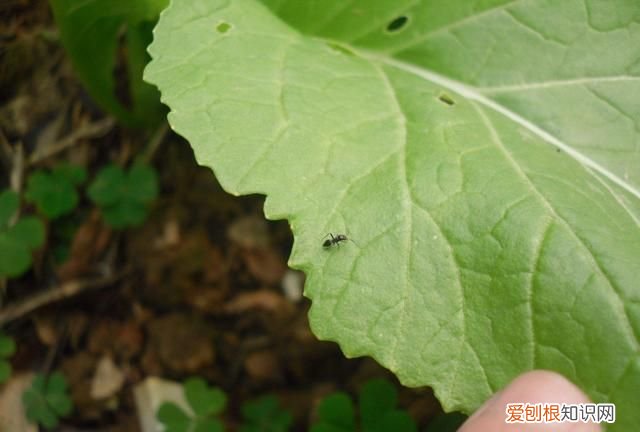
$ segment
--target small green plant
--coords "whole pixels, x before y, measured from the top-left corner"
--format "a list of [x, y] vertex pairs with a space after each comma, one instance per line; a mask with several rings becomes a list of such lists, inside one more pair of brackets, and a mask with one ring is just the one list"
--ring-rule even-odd
[[[60, 38], [73, 64], [77, 75], [96, 102], [119, 119], [124, 125], [137, 127], [154, 125], [161, 119], [164, 112], [156, 89], [142, 81], [142, 70], [148, 59], [146, 47], [152, 38], [152, 26], [161, 11], [167, 4], [167, 0], [134, 1], [126, 0], [99, 0], [84, 2], [73, 0], [52, 0], [50, 4], [60, 32]], [[127, 84], [118, 86], [118, 82]]]
[[467, 416], [459, 412], [452, 412], [448, 413], [442, 414], [434, 418], [429, 424], [425, 431], [426, 432], [456, 432], [462, 425], [466, 420]]
[[394, 431], [399, 432], [417, 432], [416, 424], [407, 412], [397, 409], [397, 393], [395, 387], [386, 380], [376, 379], [368, 382], [363, 386], [359, 394], [360, 414], [360, 427], [357, 426], [353, 403], [350, 397], [344, 393], [339, 392], [328, 396], [321, 402], [318, 412], [319, 421], [311, 427], [311, 432], [353, 432], [357, 431], [372, 432]]
[[285, 432], [289, 430], [293, 419], [291, 413], [280, 408], [276, 397], [272, 395], [268, 395], [254, 401], [250, 401], [243, 405], [242, 411], [244, 423], [239, 432]]
[[225, 408], [227, 399], [225, 393], [220, 389], [216, 387], [210, 388], [204, 380], [199, 378], [192, 378], [185, 381], [183, 386], [185, 395], [193, 414], [186, 412], [176, 404], [171, 402], [166, 402], [161, 405], [156, 415], [158, 420], [164, 425], [166, 432], [220, 432], [224, 431], [223, 425], [217, 417]]
[[11, 356], [15, 353], [16, 347], [14, 340], [10, 337], [1, 332], [0, 333], [0, 384], [5, 382], [11, 374], [11, 366], [8, 360]]
[[36, 171], [30, 175], [27, 184], [26, 199], [35, 203], [39, 211], [50, 219], [54, 219], [69, 213], [74, 210], [78, 202], [78, 194], [76, 190], [77, 186], [84, 182], [86, 178], [86, 171], [82, 167], [64, 164], [56, 167], [50, 171], [40, 170]]
[[155, 170], [150, 166], [140, 163], [136, 163], [127, 171], [116, 165], [109, 165], [100, 171], [88, 190], [89, 196], [101, 209], [105, 220], [110, 226], [117, 229], [140, 225], [146, 219], [148, 206], [158, 195], [158, 182]]
[[16, 277], [22, 275], [31, 266], [32, 260], [31, 252], [43, 244], [45, 237], [45, 231], [43, 223], [35, 217], [24, 217], [12, 223], [20, 204], [19, 197], [15, 192], [8, 190], [0, 193], [0, 277]]
[[30, 387], [23, 393], [23, 403], [28, 421], [39, 424], [48, 429], [58, 426], [59, 418], [66, 416], [71, 412], [73, 407], [71, 399], [69, 398], [66, 379], [61, 373], [56, 372], [47, 377], [42, 374], [36, 375]]

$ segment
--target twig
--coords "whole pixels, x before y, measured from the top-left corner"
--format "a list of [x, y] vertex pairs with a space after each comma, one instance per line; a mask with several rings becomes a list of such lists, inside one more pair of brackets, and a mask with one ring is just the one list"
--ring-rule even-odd
[[144, 151], [142, 156], [142, 160], [146, 163], [150, 163], [158, 149], [164, 140], [166, 136], [169, 129], [167, 122], [163, 122], [161, 126], [155, 131], [147, 147]]
[[28, 163], [31, 165], [35, 164], [56, 154], [74, 145], [80, 140], [103, 136], [112, 129], [115, 124], [114, 119], [108, 117], [93, 123], [80, 127], [63, 139], [40, 151], [35, 151], [29, 158]]
[[15, 149], [13, 151], [13, 155], [11, 171], [10, 180], [11, 189], [18, 193], [22, 190], [22, 184], [24, 172], [24, 149], [22, 144], [23, 143], [19, 142], [15, 145]]
[[0, 128], [0, 148], [2, 151], [2, 162], [10, 169], [6, 171], [10, 171], [11, 166], [13, 159], [13, 150], [5, 135]]
[[0, 308], [1, 310], [5, 298], [7, 286], [7, 278], [3, 277], [0, 276]]
[[14, 304], [8, 306], [0, 311], [0, 327], [7, 323], [27, 314], [38, 308], [57, 301], [74, 296], [85, 290], [101, 288], [111, 285], [122, 277], [127, 272], [122, 272], [106, 277], [70, 281], [57, 286], [52, 287]]

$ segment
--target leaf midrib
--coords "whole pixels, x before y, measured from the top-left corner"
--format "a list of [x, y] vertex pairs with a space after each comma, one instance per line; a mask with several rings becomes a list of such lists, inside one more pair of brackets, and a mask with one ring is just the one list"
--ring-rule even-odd
[[468, 99], [472, 100], [501, 114], [523, 127], [538, 137], [560, 149], [570, 156], [582, 165], [590, 168], [619, 186], [640, 200], [640, 191], [600, 164], [586, 156], [558, 138], [515, 112], [480, 93], [477, 89], [424, 68], [373, 52], [350, 46], [349, 48], [363, 58], [376, 63], [381, 63], [412, 74], [446, 88]]
[[[369, 52], [350, 48], [376, 65], [383, 64], [400, 69], [449, 89], [475, 102], [473, 104], [488, 130], [495, 144], [505, 155], [518, 174], [531, 186], [531, 190], [547, 209], [571, 234], [590, 256], [595, 270], [608, 284], [617, 300], [621, 312], [620, 316], [624, 318], [625, 331], [636, 354], [640, 351], [640, 343], [636, 337], [633, 327], [624, 305], [624, 299], [593, 253], [565, 219], [558, 214], [553, 206], [537, 188], [523, 171], [519, 164], [514, 160], [506, 149], [492, 123], [482, 109], [488, 107], [521, 125], [542, 139], [560, 148], [573, 157], [578, 162], [588, 167], [587, 171], [597, 179], [600, 183], [604, 183], [600, 178], [592, 173], [592, 168], [634, 195], [640, 198], [640, 192], [634, 189], [605, 168], [576, 151], [549, 133], [505, 107], [487, 98], [472, 88], [461, 83], [439, 75], [429, 70]], [[531, 279], [529, 305], [531, 312], [531, 323], [532, 339], [535, 344], [533, 313], [531, 300], [533, 292], [533, 281]], [[607, 186], [607, 190], [617, 202], [621, 202], [613, 191]], [[638, 221], [627, 207], [623, 206], [633, 220]], [[461, 339], [461, 353], [466, 341], [463, 335]], [[411, 196], [410, 189], [407, 189], [411, 203], [415, 205]], [[392, 94], [394, 102], [400, 107], [396, 96]], [[532, 359], [535, 364], [535, 348]], [[487, 382], [491, 388], [490, 381], [485, 375]], [[630, 355], [629, 362], [636, 356]], [[403, 298], [403, 304], [406, 300], [406, 292]]]
[[477, 92], [488, 94], [493, 94], [515, 92], [549, 88], [591, 84], [617, 82], [636, 81], [640, 81], [640, 76], [626, 75], [618, 75], [616, 76], [598, 76], [579, 78], [552, 80], [519, 84], [515, 84], [481, 87], [475, 87]]
[[[516, 113], [479, 93], [470, 87], [425, 69], [398, 60], [380, 56], [370, 52], [357, 51], [374, 63], [382, 63], [405, 71], [449, 89], [467, 98], [504, 115], [511, 120], [519, 124], [542, 139], [558, 147], [574, 158], [579, 163], [597, 171], [640, 199], [640, 192], [596, 162], [588, 158], [551, 134], [525, 119]], [[532, 191], [548, 210], [571, 234], [574, 238], [588, 253], [594, 266], [594, 270], [605, 280], [619, 301], [618, 305], [622, 313], [627, 333], [636, 352], [640, 352], [640, 344], [635, 334], [629, 317], [624, 306], [624, 299], [593, 253], [565, 219], [558, 214], [553, 206], [537, 188], [523, 171], [519, 164], [510, 156], [493, 125], [482, 109], [474, 103], [481, 118], [485, 124], [496, 146], [500, 148], [516, 171], [531, 187]], [[618, 201], [616, 196], [608, 187], [607, 191]], [[634, 215], [629, 212], [628, 208], [623, 207], [630, 215], [634, 221]], [[592, 175], [592, 171], [586, 170]]]

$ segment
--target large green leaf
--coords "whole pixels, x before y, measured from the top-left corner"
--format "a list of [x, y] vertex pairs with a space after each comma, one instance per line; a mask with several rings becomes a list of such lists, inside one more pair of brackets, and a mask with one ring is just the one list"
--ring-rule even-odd
[[[640, 3], [635, 0], [572, 1], [365, 0], [341, 1], [176, 0], [162, 13], [150, 51], [153, 58], [145, 77], [160, 88], [172, 127], [191, 142], [200, 163], [212, 167], [222, 185], [234, 194], [266, 193], [265, 213], [271, 218], [288, 218], [296, 238], [290, 264], [307, 272], [306, 294], [314, 301], [309, 317], [315, 334], [324, 339], [337, 340], [347, 356], [372, 355], [408, 385], [431, 385], [446, 409], [470, 412], [519, 373], [536, 367], [557, 370], [581, 386], [596, 401], [617, 403], [617, 422], [610, 430], [640, 430], [640, 418], [635, 407], [640, 382], [640, 287], [640, 103]], [[322, 238], [329, 232], [347, 235], [355, 241], [323, 249]]]
[[[168, 0], [51, 0], [51, 6], [59, 28], [62, 41], [70, 56], [76, 72], [96, 102], [126, 125], [131, 126], [154, 125], [163, 112], [155, 89], [142, 81], [142, 71], [148, 59], [145, 48], [151, 39], [151, 28], [161, 10], [168, 4]], [[116, 79], [126, 84], [126, 89], [116, 89]], [[120, 72], [116, 70], [118, 65], [117, 58], [120, 52], [120, 61], [124, 66]]]

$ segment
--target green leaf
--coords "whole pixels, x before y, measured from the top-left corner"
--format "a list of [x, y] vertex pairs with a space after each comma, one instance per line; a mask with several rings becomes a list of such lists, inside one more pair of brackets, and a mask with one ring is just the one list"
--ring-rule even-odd
[[397, 393], [395, 387], [387, 381], [382, 379], [374, 379], [367, 382], [361, 389], [359, 396], [361, 428], [356, 429], [352, 401], [346, 394], [338, 392], [328, 396], [321, 402], [318, 412], [319, 422], [311, 428], [312, 432], [350, 431], [361, 430], [365, 432], [383, 432], [387, 431], [410, 432], [417, 431], [416, 424], [407, 412], [395, 409], [397, 401]]
[[118, 229], [125, 228], [129, 226], [138, 226], [146, 219], [147, 211], [144, 206], [134, 202], [128, 201], [122, 201], [103, 209], [103, 214], [107, 223], [112, 227]]
[[193, 429], [193, 432], [224, 432], [224, 428], [222, 424], [219, 420], [215, 419], [202, 419], [197, 421]]
[[27, 418], [33, 423], [40, 424], [48, 429], [57, 426], [60, 417], [63, 417], [71, 413], [73, 406], [67, 392], [67, 387], [66, 380], [61, 373], [57, 372], [47, 377], [41, 374], [35, 376], [31, 385], [23, 394], [23, 403]]
[[434, 418], [429, 424], [425, 432], [456, 432], [466, 420], [468, 417], [458, 412], [442, 414]]
[[67, 389], [67, 383], [65, 378], [63, 374], [59, 372], [53, 372], [48, 378], [47, 385], [47, 389], [49, 393], [54, 394], [64, 394]]
[[156, 417], [161, 423], [165, 425], [167, 432], [186, 432], [189, 428], [193, 420], [179, 407], [173, 403], [168, 402], [164, 402], [158, 410]]
[[19, 198], [18, 194], [13, 191], [9, 190], [5, 190], [0, 193], [0, 230], [4, 229], [7, 226], [11, 219], [18, 209], [19, 205]]
[[15, 353], [16, 349], [16, 345], [14, 339], [0, 332], [0, 358], [7, 358], [11, 356]]
[[10, 376], [12, 371], [11, 364], [6, 360], [14, 354], [16, 350], [16, 345], [14, 340], [10, 337], [0, 332], [0, 384], [4, 383]]
[[349, 396], [343, 393], [337, 392], [325, 398], [320, 404], [318, 411], [319, 423], [312, 428], [312, 431], [354, 431], [356, 430], [353, 404]]
[[417, 427], [415, 422], [407, 412], [398, 410], [386, 411], [385, 415], [380, 417], [379, 422], [370, 425], [363, 430], [371, 432], [384, 432], [393, 430], [399, 432], [417, 432]]
[[342, 427], [326, 423], [320, 423], [316, 424], [311, 427], [310, 432], [354, 432], [357, 430], [353, 429], [349, 429]]
[[0, 232], [0, 277], [16, 277], [22, 275], [31, 265], [31, 254], [28, 248], [23, 244], [5, 233]]
[[55, 177], [64, 178], [73, 185], [77, 186], [83, 183], [86, 179], [87, 175], [86, 171], [83, 167], [75, 165], [67, 164], [61, 164], [53, 168], [52, 173]]
[[377, 424], [379, 424], [384, 416], [395, 408], [397, 403], [397, 393], [395, 387], [387, 381], [382, 379], [376, 379], [368, 382], [364, 385], [360, 393], [359, 402], [363, 428], [366, 430], [373, 430]]
[[226, 405], [226, 396], [223, 391], [218, 388], [209, 388], [204, 380], [200, 378], [190, 378], [184, 384], [184, 390], [186, 398], [194, 412], [198, 416], [203, 417], [211, 415], [215, 415], [223, 411]]
[[[152, 125], [158, 121], [163, 110], [159, 102], [157, 90], [142, 81], [142, 70], [147, 60], [146, 45], [151, 39], [150, 24], [156, 20], [159, 13], [167, 4], [168, 0], [149, 0], [139, 1], [117, 0], [92, 0], [79, 3], [74, 0], [52, 0], [51, 4], [63, 43], [69, 54], [76, 72], [91, 95], [101, 106], [113, 114], [126, 125], [133, 126]], [[115, 77], [130, 87], [116, 90]], [[127, 54], [118, 59], [124, 64], [124, 69], [120, 68], [116, 60], [119, 52]], [[119, 40], [123, 28], [125, 36], [124, 41]]]
[[277, 398], [273, 395], [268, 395], [256, 400], [245, 403], [242, 408], [242, 414], [244, 418], [244, 423], [240, 429], [241, 432], [284, 432], [288, 431], [293, 421], [291, 413], [283, 410], [279, 407]]
[[88, 189], [88, 195], [94, 202], [101, 206], [107, 206], [115, 204], [121, 199], [122, 191], [126, 186], [126, 176], [123, 169], [116, 165], [109, 165], [101, 169], [93, 182]]
[[30, 175], [27, 186], [26, 197], [29, 201], [35, 202], [40, 212], [52, 219], [70, 213], [77, 205], [78, 201], [78, 197], [73, 183], [68, 180], [64, 175], [58, 175], [52, 174], [42, 171], [37, 171]]
[[71, 413], [73, 406], [72, 402], [67, 395], [63, 394], [51, 394], [47, 396], [47, 402], [51, 408], [59, 417], [63, 417]]
[[39, 247], [44, 243], [45, 237], [45, 229], [43, 223], [38, 219], [34, 217], [26, 217], [21, 219], [13, 226], [6, 231], [0, 231], [0, 277], [16, 277], [22, 275], [31, 265], [32, 261], [31, 254], [31, 250]]
[[31, 249], [36, 249], [42, 246], [45, 240], [45, 227], [41, 220], [35, 217], [25, 217], [21, 219], [12, 227], [7, 231], [7, 235], [24, 246]]
[[273, 395], [268, 395], [259, 399], [245, 403], [242, 408], [243, 417], [248, 420], [260, 420], [267, 417], [278, 410], [278, 399]]
[[146, 218], [148, 204], [156, 198], [158, 193], [157, 176], [153, 168], [140, 163], [135, 163], [127, 173], [121, 168], [115, 165], [109, 165], [101, 170], [89, 188], [89, 195], [92, 200], [101, 207], [104, 218], [109, 225], [116, 229], [140, 225]]
[[128, 179], [128, 183], [129, 187], [127, 191], [129, 196], [131, 199], [144, 204], [149, 203], [156, 199], [158, 192], [158, 181], [156, 173], [152, 167], [139, 163], [134, 164], [129, 172]]
[[[640, 94], [640, 3], [635, 0], [557, 2], [493, 0], [472, 4], [466, 0], [341, 1], [303, 2], [295, 0], [198, 0], [172, 3], [163, 13], [155, 31], [146, 78], [160, 88], [172, 128], [190, 141], [200, 163], [212, 168], [223, 187], [232, 194], [266, 193], [265, 213], [270, 219], [288, 218], [295, 238], [290, 264], [306, 272], [305, 294], [313, 300], [310, 321], [316, 336], [339, 342], [347, 357], [371, 355], [409, 386], [431, 385], [445, 408], [470, 413], [521, 372], [535, 368], [559, 371], [586, 391], [595, 401], [616, 403], [618, 417], [611, 431], [640, 430], [640, 418], [634, 412], [640, 380], [640, 288], [637, 282], [640, 251], [640, 113], [636, 95]], [[329, 232], [346, 234], [355, 241], [324, 249], [320, 239]]]
[[226, 405], [226, 395], [218, 388], [209, 388], [204, 380], [200, 378], [191, 378], [184, 382], [184, 390], [185, 396], [190, 406], [195, 414], [195, 418], [191, 417], [175, 404], [167, 402], [163, 403], [157, 413], [158, 420], [163, 423], [166, 427], [167, 432], [220, 432], [224, 431], [222, 423], [217, 419], [212, 417], [223, 411]]

